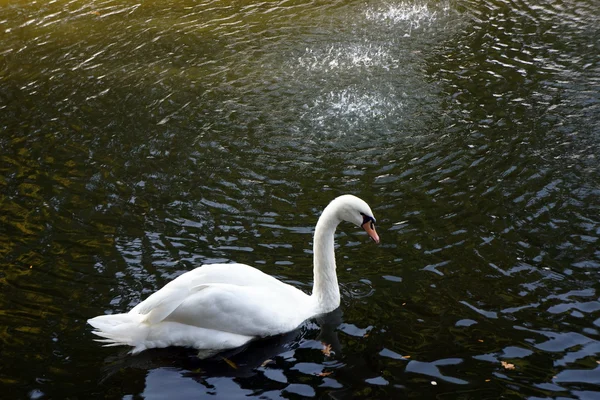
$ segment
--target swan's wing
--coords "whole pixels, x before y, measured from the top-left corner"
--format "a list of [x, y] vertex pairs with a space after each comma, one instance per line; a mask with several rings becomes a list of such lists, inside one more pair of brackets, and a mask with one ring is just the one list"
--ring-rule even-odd
[[287, 332], [295, 328], [312, 315], [312, 310], [310, 297], [293, 287], [279, 282], [269, 287], [261, 286], [243, 286], [219, 283], [213, 284], [202, 284], [194, 287], [189, 291], [188, 296], [163, 320], [199, 327], [249, 336], [264, 336]]
[[132, 309], [130, 313], [145, 315], [144, 322], [153, 325], [165, 320], [205, 328], [251, 336], [265, 336], [289, 331], [311, 316], [312, 309], [309, 297], [301, 291], [249, 266], [241, 264], [204, 265], [179, 276]]
[[129, 312], [131, 313], [145, 315], [143, 321], [149, 324], [155, 324], [163, 320], [175, 310], [190, 294], [190, 290], [177, 290], [166, 287], [154, 293], [149, 297]]
[[211, 264], [199, 267], [185, 273], [168, 283], [160, 290], [152, 294], [145, 300], [134, 307], [129, 313], [136, 314], [148, 315], [145, 321], [149, 323], [156, 323], [162, 320], [172, 312], [189, 295], [190, 291], [198, 291], [203, 285], [213, 283], [228, 283], [243, 286], [251, 285], [256, 286], [272, 285], [279, 283], [276, 279], [254, 268], [244, 264]]

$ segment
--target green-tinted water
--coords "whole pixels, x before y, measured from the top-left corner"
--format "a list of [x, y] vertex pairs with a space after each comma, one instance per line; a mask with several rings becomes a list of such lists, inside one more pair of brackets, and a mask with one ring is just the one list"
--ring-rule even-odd
[[[211, 394], [221, 398], [529, 398], [596, 399], [600, 394], [600, 249], [600, 176], [597, 157], [600, 151], [600, 9], [594, 0], [557, 1], [311, 1], [4, 1], [0, 2], [0, 384], [13, 398], [198, 398]], [[312, 229], [321, 210], [335, 195], [352, 192], [368, 201], [376, 213], [382, 245], [374, 246], [352, 226], [341, 226], [337, 240], [338, 272], [343, 292], [340, 312], [306, 324], [288, 336], [257, 342], [241, 353], [199, 362], [188, 349], [164, 349], [128, 356], [125, 349], [99, 347], [85, 321], [98, 314], [124, 312], [176, 276], [203, 263], [234, 261], [250, 264], [308, 291], [312, 282]], [[324, 355], [322, 341], [331, 345], [332, 353]]]

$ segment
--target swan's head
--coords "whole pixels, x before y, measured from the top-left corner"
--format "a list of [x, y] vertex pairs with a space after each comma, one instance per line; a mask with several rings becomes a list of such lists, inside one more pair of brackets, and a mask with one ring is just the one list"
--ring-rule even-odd
[[351, 195], [345, 195], [338, 197], [331, 202], [331, 205], [335, 207], [337, 216], [342, 220], [352, 223], [363, 228], [374, 242], [379, 243], [379, 237], [375, 229], [375, 218], [372, 211], [367, 203], [358, 197]]

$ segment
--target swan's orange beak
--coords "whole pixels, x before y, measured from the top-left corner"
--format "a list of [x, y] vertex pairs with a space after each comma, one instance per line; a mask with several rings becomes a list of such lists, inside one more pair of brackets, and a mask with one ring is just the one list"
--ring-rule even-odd
[[372, 220], [367, 220], [362, 224], [362, 228], [366, 231], [369, 236], [374, 242], [378, 244], [380, 241], [379, 237], [375, 229], [375, 228], [374, 224]]

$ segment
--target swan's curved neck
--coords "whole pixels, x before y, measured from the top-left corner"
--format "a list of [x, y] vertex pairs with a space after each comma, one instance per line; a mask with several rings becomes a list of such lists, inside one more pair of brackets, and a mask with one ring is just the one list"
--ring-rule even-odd
[[339, 307], [340, 301], [340, 294], [336, 271], [336, 267], [334, 249], [334, 234], [337, 226], [341, 221], [336, 215], [335, 210], [329, 206], [324, 210], [317, 223], [314, 236], [313, 249], [314, 275], [314, 280], [312, 297], [316, 300], [317, 313], [326, 313], [334, 310]]

